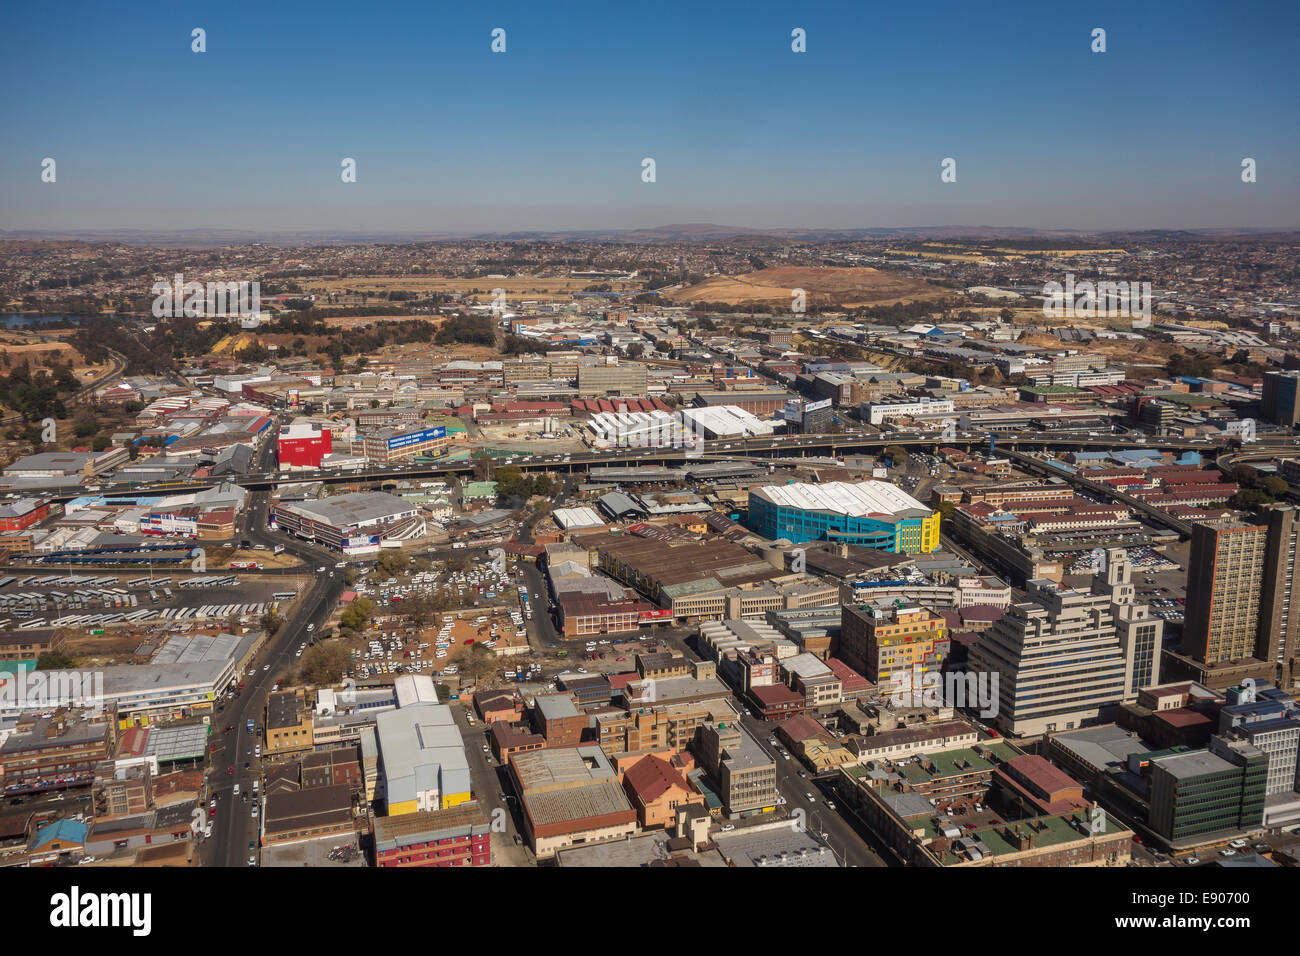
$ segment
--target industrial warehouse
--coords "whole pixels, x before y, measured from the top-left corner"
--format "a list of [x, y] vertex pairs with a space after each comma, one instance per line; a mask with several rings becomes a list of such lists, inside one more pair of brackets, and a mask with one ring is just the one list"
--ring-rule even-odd
[[419, 509], [404, 499], [381, 492], [367, 493], [350, 493], [321, 500], [277, 502], [272, 518], [277, 526], [301, 538], [316, 541], [349, 554], [358, 554], [375, 551], [386, 541], [399, 541], [422, 537], [426, 531], [425, 521], [419, 516]]
[[793, 542], [831, 540], [899, 553], [931, 552], [939, 546], [939, 515], [891, 483], [883, 481], [858, 482], [798, 483], [768, 486], [750, 491], [749, 527], [769, 539], [785, 538]]

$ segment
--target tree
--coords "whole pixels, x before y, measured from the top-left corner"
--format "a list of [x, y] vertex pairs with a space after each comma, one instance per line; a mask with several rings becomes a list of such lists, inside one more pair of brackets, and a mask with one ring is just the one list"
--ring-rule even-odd
[[342, 642], [331, 641], [311, 648], [305, 653], [302, 660], [301, 671], [304, 680], [309, 683], [320, 685], [336, 683], [343, 679], [350, 663], [350, 654]]
[[62, 652], [54, 651], [45, 651], [38, 656], [36, 670], [65, 670], [74, 667], [74, 658]]
[[1262, 486], [1264, 491], [1274, 498], [1279, 498], [1285, 495], [1289, 491], [1290, 485], [1285, 479], [1277, 475], [1268, 475], [1263, 479]]
[[272, 610], [268, 610], [263, 613], [259, 619], [259, 625], [267, 634], [267, 638], [272, 637], [278, 632], [284, 621]]
[[366, 598], [355, 598], [340, 617], [340, 626], [356, 631], [362, 631], [373, 616], [375, 608], [373, 602]]
[[643, 343], [639, 342], [634, 342], [626, 347], [626, 354], [629, 358], [638, 359], [644, 355], [645, 347]]
[[1232, 473], [1233, 480], [1243, 487], [1252, 488], [1256, 486], [1258, 478], [1258, 473], [1251, 465], [1242, 463], [1234, 466]]
[[396, 577], [404, 573], [408, 570], [410, 562], [409, 557], [399, 550], [390, 550], [381, 554], [376, 563], [377, 570], [390, 577]]
[[936, 512], [940, 515], [941, 529], [950, 531], [953, 514], [955, 511], [955, 506], [952, 502], [946, 501], [941, 501], [935, 508]]
[[79, 438], [84, 438], [89, 437], [95, 434], [99, 431], [99, 424], [92, 413], [79, 414], [74, 425], [74, 434]]
[[1231, 500], [1233, 506], [1242, 510], [1248, 510], [1271, 502], [1272, 498], [1263, 489], [1243, 488], [1235, 494]]
[[896, 444], [892, 444], [886, 446], [883, 450], [883, 455], [896, 465], [906, 461], [908, 453], [903, 446]]
[[461, 666], [465, 673], [477, 684], [483, 675], [489, 673], [494, 669], [496, 654], [493, 649], [480, 642], [476, 642], [468, 648], [466, 652], [461, 655]]
[[471, 460], [475, 480], [482, 481], [491, 480], [493, 472], [493, 459], [490, 453], [486, 451], [480, 451], [471, 456]]

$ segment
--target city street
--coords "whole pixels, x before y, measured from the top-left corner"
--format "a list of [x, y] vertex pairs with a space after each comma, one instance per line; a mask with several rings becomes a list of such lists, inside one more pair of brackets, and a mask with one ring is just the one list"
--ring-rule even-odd
[[[886, 866], [885, 861], [865, 843], [859, 832], [860, 824], [847, 818], [845, 808], [838, 806], [834, 811], [828, 808], [827, 801], [836, 802], [828, 784], [817, 781], [810, 774], [806, 779], [799, 776], [799, 771], [808, 771], [793, 754], [787, 760], [769, 743], [777, 724], [746, 715], [741, 718], [742, 725], [758, 743], [759, 747], [775, 761], [778, 792], [788, 801], [776, 811], [789, 816], [797, 809], [804, 812], [808, 828], [819, 835], [844, 866]], [[860, 833], [867, 834], [863, 827]], [[745, 822], [736, 824], [743, 827]]]
[[[211, 739], [219, 748], [211, 757], [205, 800], [217, 797], [217, 811], [210, 836], [200, 844], [200, 855], [206, 865], [227, 866], [247, 865], [249, 842], [258, 840], [260, 818], [251, 817], [252, 797], [246, 804], [241, 797], [251, 790], [253, 779], [260, 777], [260, 762], [253, 752], [261, 739], [246, 732], [246, 721], [252, 719], [256, 727], [264, 724], [267, 695], [283, 673], [295, 665], [294, 649], [305, 637], [308, 623], [321, 627], [328, 618], [345, 586], [342, 576], [312, 574], [310, 586], [293, 613], [255, 660], [253, 675], [241, 674], [237, 679], [246, 685], [221, 713], [214, 714]], [[336, 557], [323, 548], [265, 531], [268, 503], [266, 493], [251, 494], [250, 517], [246, 533], [251, 540], [271, 546], [279, 544], [310, 567], [321, 565], [332, 567]], [[234, 785], [239, 784], [241, 795], [233, 795]]]

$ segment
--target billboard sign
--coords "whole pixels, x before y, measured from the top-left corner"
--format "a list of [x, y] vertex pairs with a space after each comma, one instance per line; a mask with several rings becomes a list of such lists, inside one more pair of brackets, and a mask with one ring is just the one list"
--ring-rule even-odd
[[435, 426], [435, 427], [391, 437], [387, 441], [387, 447], [389, 451], [398, 450], [430, 441], [446, 437], [446, 426]]

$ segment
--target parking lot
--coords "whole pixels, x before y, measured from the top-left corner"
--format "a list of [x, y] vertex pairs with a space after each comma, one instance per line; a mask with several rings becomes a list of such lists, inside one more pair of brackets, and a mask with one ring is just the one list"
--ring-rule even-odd
[[87, 633], [115, 625], [147, 625], [223, 621], [235, 616], [252, 621], [268, 610], [281, 610], [296, 597], [297, 585], [292, 579], [279, 580], [269, 577], [243, 579], [228, 573], [165, 575], [64, 573], [0, 576], [0, 625], [21, 629], [44, 627], [73, 628]]

